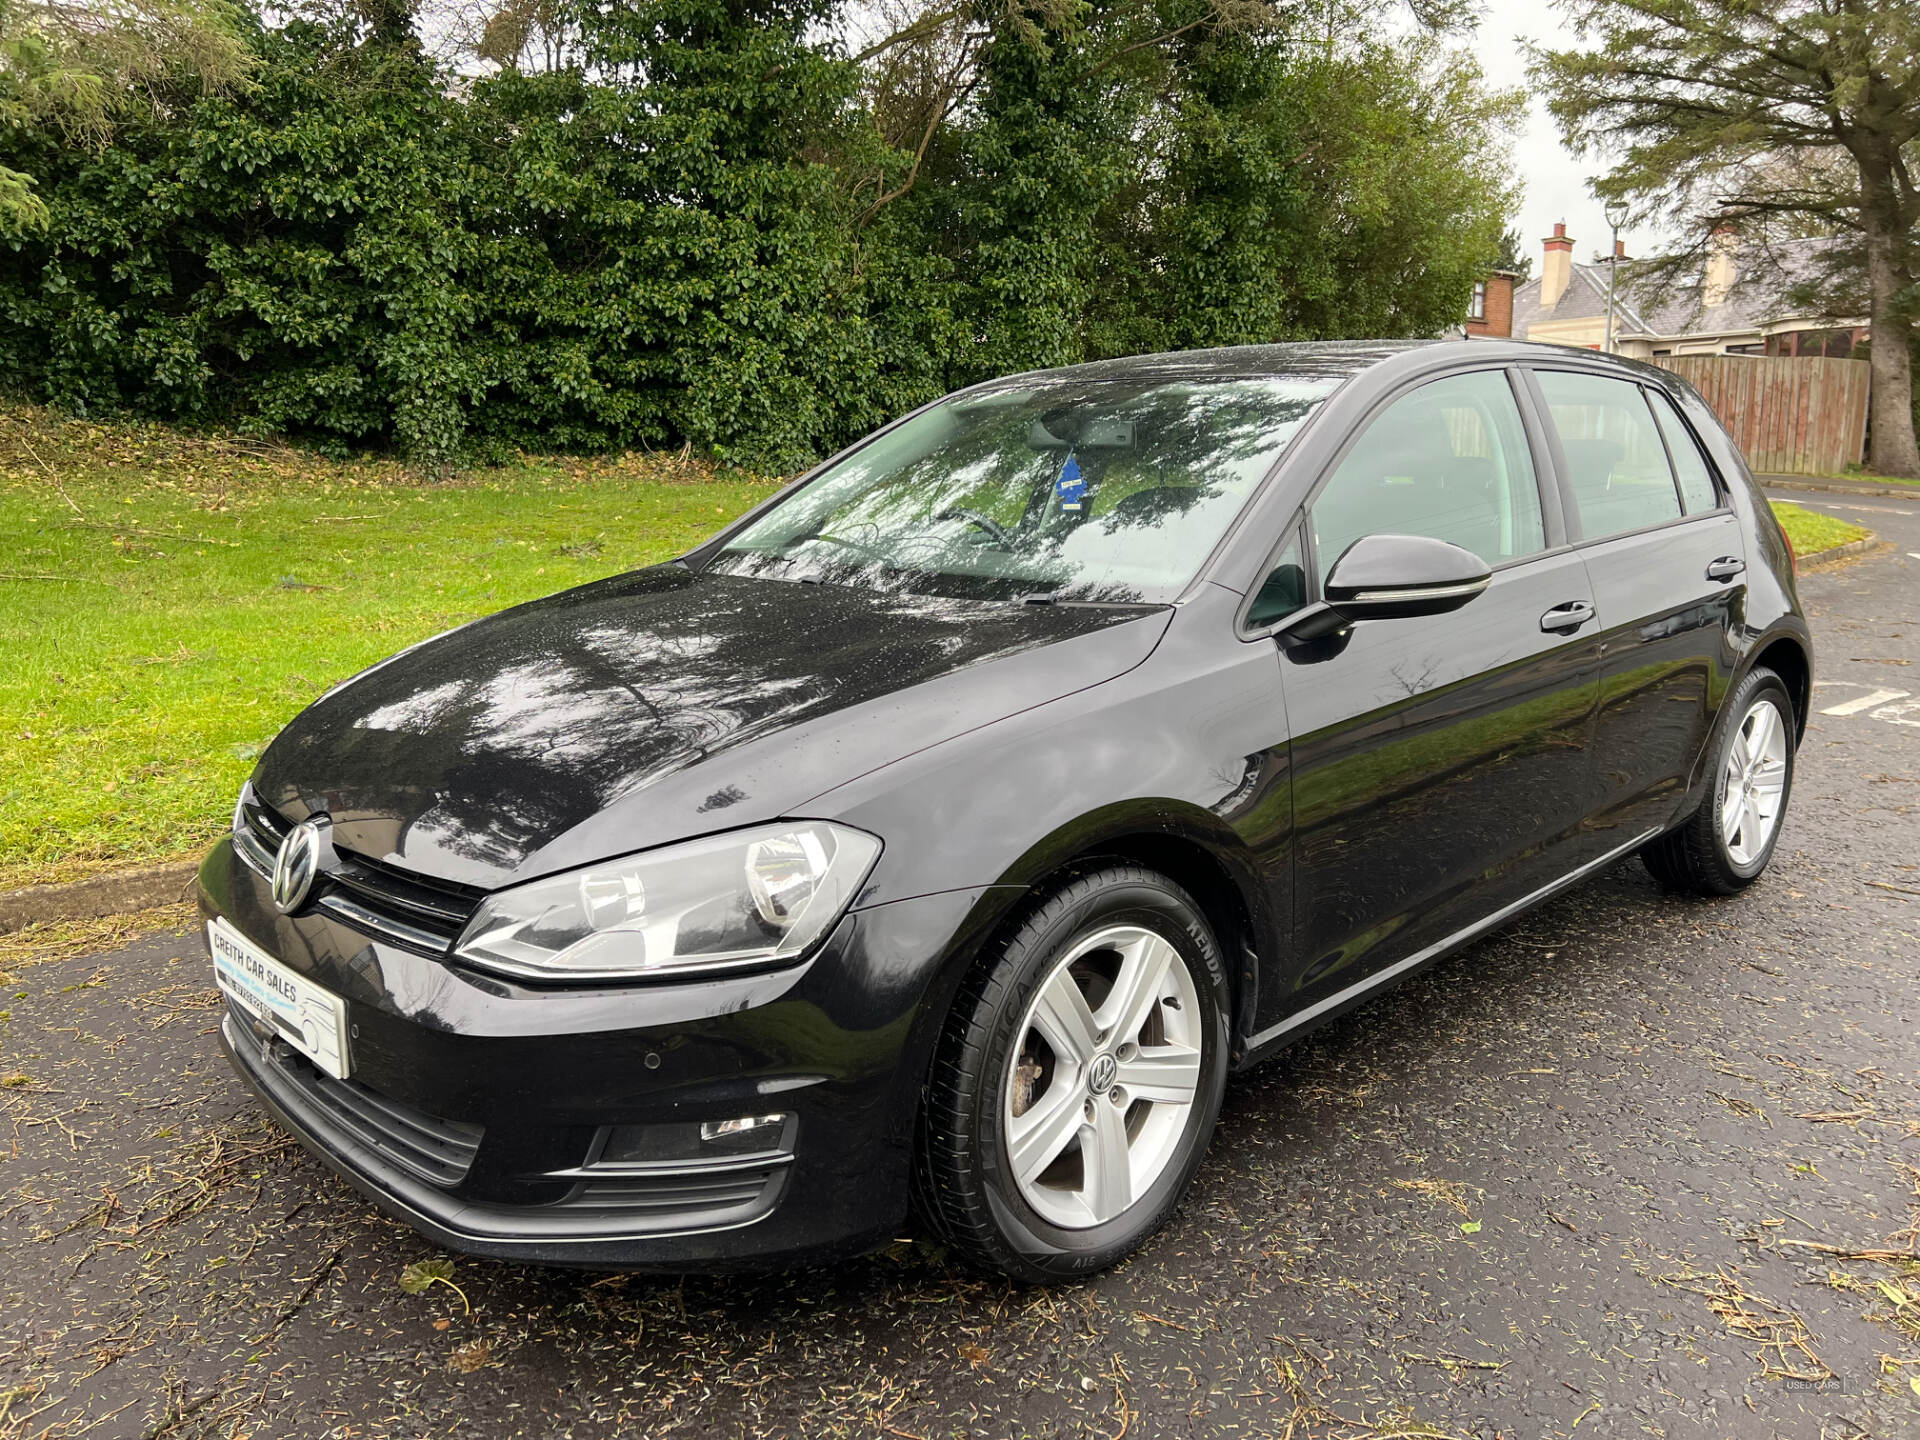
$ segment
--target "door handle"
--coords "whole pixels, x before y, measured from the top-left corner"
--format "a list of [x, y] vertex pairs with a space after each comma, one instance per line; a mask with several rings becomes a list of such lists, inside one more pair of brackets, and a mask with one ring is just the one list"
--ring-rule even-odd
[[1543, 632], [1551, 633], [1570, 634], [1595, 618], [1595, 608], [1584, 600], [1560, 604], [1550, 609], [1540, 617], [1540, 627]]
[[1711, 580], [1722, 582], [1728, 582], [1744, 572], [1746, 567], [1744, 560], [1733, 556], [1724, 556], [1711, 561], [1706, 570], [1706, 577]]

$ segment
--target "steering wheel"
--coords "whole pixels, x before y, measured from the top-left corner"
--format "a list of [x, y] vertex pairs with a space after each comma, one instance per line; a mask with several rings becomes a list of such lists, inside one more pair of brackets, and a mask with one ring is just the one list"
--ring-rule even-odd
[[892, 557], [871, 546], [854, 540], [821, 532], [804, 537], [804, 543], [821, 542], [850, 549], [869, 557], [885, 565], [891, 566], [896, 563]]
[[972, 509], [963, 507], [954, 507], [940, 512], [935, 516], [936, 520], [962, 519], [983, 530], [1003, 549], [1011, 549], [1014, 537], [1005, 527], [991, 517]]

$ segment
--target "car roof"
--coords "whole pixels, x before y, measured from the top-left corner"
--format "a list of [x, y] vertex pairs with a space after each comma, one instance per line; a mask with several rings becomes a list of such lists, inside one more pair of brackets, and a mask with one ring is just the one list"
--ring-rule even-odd
[[1538, 361], [1580, 362], [1657, 375], [1665, 373], [1618, 357], [1578, 348], [1533, 342], [1504, 340], [1347, 340], [1238, 346], [1131, 356], [1027, 372], [987, 381], [975, 389], [989, 389], [1012, 383], [1039, 380], [1227, 379], [1299, 376], [1344, 381], [1403, 357], [1420, 366], [1470, 358], [1492, 364]]
[[1340, 379], [1349, 378], [1410, 350], [1427, 349], [1446, 342], [1421, 341], [1330, 341], [1238, 346], [1131, 356], [1034, 371], [986, 383], [993, 385], [1016, 380], [1119, 380], [1180, 377], [1213, 379], [1306, 376]]

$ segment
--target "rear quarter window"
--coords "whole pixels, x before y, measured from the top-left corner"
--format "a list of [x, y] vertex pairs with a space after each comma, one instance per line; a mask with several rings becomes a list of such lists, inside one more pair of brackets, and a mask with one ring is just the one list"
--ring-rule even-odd
[[1661, 429], [1666, 439], [1686, 511], [1695, 514], [1713, 510], [1720, 505], [1720, 495], [1711, 471], [1694, 436], [1669, 399], [1656, 391], [1649, 391], [1650, 399]]

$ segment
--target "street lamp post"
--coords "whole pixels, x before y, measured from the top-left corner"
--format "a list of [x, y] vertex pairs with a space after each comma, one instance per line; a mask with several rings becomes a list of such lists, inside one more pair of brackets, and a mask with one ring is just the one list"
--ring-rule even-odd
[[1613, 354], [1615, 349], [1615, 320], [1619, 250], [1619, 232], [1629, 216], [1629, 207], [1623, 200], [1615, 199], [1605, 205], [1605, 215], [1612, 230], [1612, 241], [1608, 258], [1609, 268], [1609, 283], [1604, 353]]

